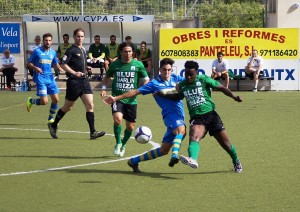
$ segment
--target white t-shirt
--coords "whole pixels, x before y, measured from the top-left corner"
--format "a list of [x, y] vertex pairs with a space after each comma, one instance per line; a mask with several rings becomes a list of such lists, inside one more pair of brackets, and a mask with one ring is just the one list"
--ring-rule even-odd
[[30, 50], [32, 51], [36, 49], [37, 48], [42, 46], [42, 44], [36, 45], [37, 44], [32, 44], [29, 49]]
[[[251, 67], [257, 69], [259, 69], [257, 68], [261, 65], [263, 65], [263, 58], [261, 56], [257, 56], [259, 57], [253, 61]], [[252, 61], [252, 57], [249, 57], [248, 62], [247, 60], [247, 64]]]
[[4, 65], [15, 64], [15, 57], [12, 55], [11, 54], [9, 58], [7, 58], [3, 55], [1, 58], [1, 62], [3, 66]]
[[219, 63], [218, 59], [215, 59], [212, 64], [212, 69], [215, 70], [217, 71], [215, 72], [224, 72], [222, 71], [228, 70], [228, 61], [226, 59], [222, 59], [222, 62]]

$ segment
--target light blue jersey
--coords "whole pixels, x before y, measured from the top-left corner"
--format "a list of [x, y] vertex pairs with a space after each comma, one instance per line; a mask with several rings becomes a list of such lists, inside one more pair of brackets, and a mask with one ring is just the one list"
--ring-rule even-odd
[[58, 64], [58, 60], [55, 51], [51, 49], [46, 50], [45, 51], [43, 47], [39, 47], [34, 50], [31, 55], [29, 59], [29, 62], [35, 64], [33, 65], [42, 69], [42, 73], [38, 73], [34, 70], [34, 78], [33, 76], [34, 81], [37, 85], [37, 96], [45, 96], [48, 94], [55, 94], [59, 93], [59, 90], [53, 76], [52, 71], [52, 65], [54, 65]]
[[[167, 131], [164, 136], [163, 142], [173, 142], [175, 135], [171, 131], [180, 126], [185, 125], [184, 120], [184, 108], [182, 100], [173, 100], [155, 95], [154, 97], [157, 103], [162, 110], [162, 115], [164, 120], [164, 124], [167, 126]], [[176, 84], [184, 79], [184, 78], [173, 73], [169, 81], [164, 81], [160, 75], [155, 79], [152, 80], [138, 89], [141, 94], [144, 95], [152, 93], [156, 93], [162, 90], [175, 90]]]
[[43, 72], [39, 74], [34, 71], [34, 79], [38, 79], [38, 75], [52, 76], [52, 65], [54, 65], [58, 64], [58, 61], [55, 50], [49, 49], [46, 52], [43, 47], [38, 47], [40, 48], [36, 48], [32, 53], [29, 59], [29, 62], [35, 64], [33, 65], [40, 68], [44, 71]]

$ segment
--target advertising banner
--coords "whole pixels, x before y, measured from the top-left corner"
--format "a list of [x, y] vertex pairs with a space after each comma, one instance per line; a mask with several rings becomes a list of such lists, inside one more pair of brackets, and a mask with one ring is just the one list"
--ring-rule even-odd
[[47, 15], [24, 15], [22, 16], [23, 22], [153, 22], [154, 20], [154, 16], [152, 15], [84, 15], [86, 16], [80, 15], [55, 15], [51, 16]]
[[20, 24], [18, 23], [0, 23], [0, 51], [2, 54], [5, 49], [9, 49], [11, 53], [20, 53]]
[[217, 59], [217, 53], [222, 52], [226, 55], [223, 57], [229, 61], [229, 68], [234, 74], [244, 76], [244, 70], [248, 59], [251, 55], [253, 49], [258, 50], [259, 55], [263, 57], [264, 61], [263, 68], [266, 76], [270, 77], [274, 77], [273, 83], [277, 85], [277, 89], [282, 90], [299, 90], [299, 29], [291, 28], [286, 29], [260, 28], [240, 28], [236, 29], [234, 28], [226, 29], [187, 28], [181, 29], [160, 29], [160, 43], [159, 58], [169, 57], [175, 60], [175, 70], [177, 74], [184, 75], [184, 64], [186, 60], [196, 60], [199, 64], [199, 73], [209, 75], [210, 77], [213, 59]]

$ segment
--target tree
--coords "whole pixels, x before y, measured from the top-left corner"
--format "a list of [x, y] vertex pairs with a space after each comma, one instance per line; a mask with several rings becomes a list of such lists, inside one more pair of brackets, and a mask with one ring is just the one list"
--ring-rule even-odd
[[251, 2], [240, 3], [236, 2], [228, 4], [221, 0], [215, 0], [213, 4], [209, 4], [205, 3], [198, 9], [198, 13], [203, 23], [203, 27], [208, 28], [259, 28], [263, 27], [263, 13], [264, 5], [255, 2]]

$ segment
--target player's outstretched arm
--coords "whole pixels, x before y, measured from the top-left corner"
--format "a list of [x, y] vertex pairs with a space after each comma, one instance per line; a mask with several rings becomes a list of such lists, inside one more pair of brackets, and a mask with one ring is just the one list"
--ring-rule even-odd
[[158, 92], [154, 94], [161, 97], [169, 98], [167, 99], [175, 100], [175, 101], [183, 99], [183, 98], [180, 94], [176, 93], [171, 93], [165, 92], [161, 90], [162, 91], [158, 91]]
[[220, 91], [223, 92], [226, 96], [230, 97], [236, 101], [238, 102], [242, 102], [242, 98], [240, 96], [236, 96], [232, 93], [230, 89], [227, 88], [221, 84], [216, 88]]
[[122, 99], [129, 98], [133, 97], [140, 94], [139, 90], [137, 89], [133, 90], [131, 90], [121, 95], [113, 97], [114, 96], [111, 96], [103, 97], [105, 102], [108, 104], [111, 104]]

